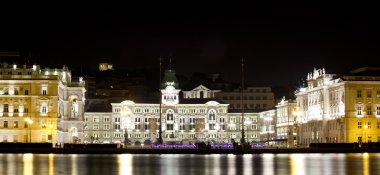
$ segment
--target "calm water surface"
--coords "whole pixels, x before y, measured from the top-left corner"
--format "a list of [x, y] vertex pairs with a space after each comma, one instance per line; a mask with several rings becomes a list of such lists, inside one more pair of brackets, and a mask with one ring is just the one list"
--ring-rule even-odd
[[177, 174], [193, 174], [197, 175], [208, 174], [263, 174], [267, 175], [278, 174], [304, 175], [325, 174], [337, 175], [346, 174], [365, 175], [376, 174], [380, 174], [380, 154], [372, 154], [364, 153], [362, 154], [272, 154], [250, 155], [146, 155], [133, 155], [129, 154], [111, 155], [78, 155], [74, 154], [70, 155], [50, 154], [0, 154], [0, 175], [17, 174], [29, 175], [34, 174], [41, 174], [46, 175], [61, 174], [84, 175], [89, 174], [93, 175], [102, 174], [108, 175], [115, 174], [155, 174], [153, 175], [162, 174], [168, 175]]

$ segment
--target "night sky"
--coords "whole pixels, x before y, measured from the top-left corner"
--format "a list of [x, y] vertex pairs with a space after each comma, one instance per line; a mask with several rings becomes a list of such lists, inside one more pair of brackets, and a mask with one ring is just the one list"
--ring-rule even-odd
[[277, 4], [255, 5], [251, 4], [225, 5], [207, 4], [209, 5], [182, 5], [178, 7], [152, 8], [125, 8], [121, 10], [94, 10], [87, 12], [76, 10], [53, 10], [45, 11], [39, 10], [23, 13], [17, 11], [7, 12], [1, 12], [0, 43], [0, 51], [19, 51], [23, 53], [32, 53], [32, 62], [51, 67], [60, 67], [64, 64], [74, 67], [79, 65], [96, 66], [100, 62], [112, 62], [116, 69], [131, 69], [158, 67], [158, 57], [171, 58], [175, 69], [179, 73], [188, 76], [195, 72], [202, 72], [207, 73], [220, 72], [227, 80], [240, 82], [240, 58], [244, 57], [246, 61], [246, 78], [248, 83], [258, 86], [296, 85], [314, 68], [324, 67], [327, 73], [347, 72], [352, 69], [364, 66], [380, 66], [379, 49], [379, 15], [375, 5], [340, 4], [332, 6], [317, 6], [313, 4]]

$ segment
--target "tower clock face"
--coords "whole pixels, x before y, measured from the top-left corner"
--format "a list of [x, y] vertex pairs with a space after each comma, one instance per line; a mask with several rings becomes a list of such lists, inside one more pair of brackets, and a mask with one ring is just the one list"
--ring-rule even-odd
[[165, 90], [169, 93], [174, 93], [175, 88], [172, 86], [170, 85], [166, 87]]

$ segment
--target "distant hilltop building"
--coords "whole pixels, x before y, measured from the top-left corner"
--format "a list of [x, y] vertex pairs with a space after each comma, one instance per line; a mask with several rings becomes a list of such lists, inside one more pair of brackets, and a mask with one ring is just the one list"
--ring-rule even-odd
[[114, 70], [113, 65], [112, 63], [99, 63], [99, 71], [101, 71]]

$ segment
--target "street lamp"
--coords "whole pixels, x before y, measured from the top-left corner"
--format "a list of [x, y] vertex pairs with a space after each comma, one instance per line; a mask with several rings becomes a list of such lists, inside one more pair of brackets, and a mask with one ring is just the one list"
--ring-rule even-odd
[[[29, 129], [29, 143], [31, 143], [31, 124], [34, 122], [29, 118], [25, 118], [24, 120], [27, 124], [27, 129], [26, 127], [27, 131], [27, 137], [28, 135], [28, 127]], [[28, 136], [27, 139], [28, 141]]]
[[219, 137], [218, 133], [220, 128], [219, 124], [216, 124], [215, 127], [216, 132], [217, 131], [216, 138], [217, 140], [216, 141], [218, 145], [219, 143]]
[[51, 143], [53, 143], [53, 128], [54, 126], [51, 122], [50, 126], [51, 132]]

